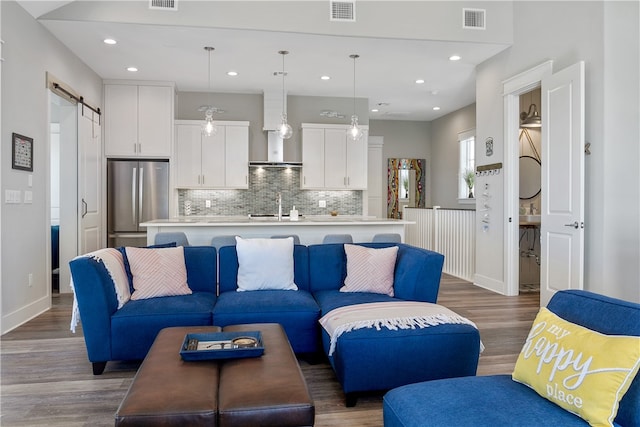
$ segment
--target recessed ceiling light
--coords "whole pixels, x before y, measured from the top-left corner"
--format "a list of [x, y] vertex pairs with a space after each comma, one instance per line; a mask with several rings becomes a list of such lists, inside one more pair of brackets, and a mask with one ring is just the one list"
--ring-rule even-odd
[[113, 39], [109, 38], [107, 38], [103, 40], [104, 43], [109, 45], [113, 45], [117, 44], [117, 41]]
[[372, 110], [370, 111], [375, 113], [380, 111], [377, 109], [370, 109]]
[[127, 71], [132, 72], [136, 72], [139, 70], [135, 67], [127, 67]]
[[461, 56], [457, 55], [453, 55], [449, 57], [449, 60], [453, 61], [457, 61], [461, 59]]
[[330, 80], [330, 76], [323, 75], [322, 77], [321, 75], [321, 80]]
[[227, 74], [229, 76], [237, 76], [238, 74], [237, 72], [233, 71], [228, 71]]
[[423, 84], [426, 82], [422, 79], [419, 79], [414, 82], [417, 84]]
[[432, 108], [434, 109], [432, 110], [436, 111], [440, 110], [440, 107], [436, 106]]

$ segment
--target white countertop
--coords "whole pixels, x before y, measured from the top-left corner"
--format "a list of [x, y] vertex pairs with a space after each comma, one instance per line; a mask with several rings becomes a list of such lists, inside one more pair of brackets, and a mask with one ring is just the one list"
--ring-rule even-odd
[[304, 216], [299, 218], [298, 221], [291, 221], [288, 217], [284, 217], [282, 221], [278, 221], [276, 217], [257, 217], [250, 218], [247, 216], [186, 216], [167, 219], [153, 220], [139, 224], [144, 227], [188, 226], [193, 227], [214, 226], [218, 225], [223, 226], [280, 226], [285, 225], [290, 226], [303, 225], [307, 226], [312, 225], [378, 225], [401, 224], [413, 224], [416, 222], [404, 220], [379, 218], [360, 216], [340, 216], [321, 215], [317, 216]]

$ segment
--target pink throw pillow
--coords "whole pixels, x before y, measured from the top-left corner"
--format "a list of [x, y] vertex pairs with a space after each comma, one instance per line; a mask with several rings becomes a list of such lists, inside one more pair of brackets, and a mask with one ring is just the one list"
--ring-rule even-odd
[[344, 247], [347, 259], [347, 274], [344, 285], [340, 290], [342, 292], [367, 292], [385, 294], [390, 296], [394, 295], [393, 287], [395, 266], [398, 250], [397, 246], [385, 248], [369, 248], [357, 245], [345, 244]]
[[131, 296], [131, 300], [138, 300], [166, 296], [186, 295], [193, 294], [187, 283], [187, 278], [183, 247], [152, 249], [145, 248], [125, 247], [133, 278], [134, 291]]

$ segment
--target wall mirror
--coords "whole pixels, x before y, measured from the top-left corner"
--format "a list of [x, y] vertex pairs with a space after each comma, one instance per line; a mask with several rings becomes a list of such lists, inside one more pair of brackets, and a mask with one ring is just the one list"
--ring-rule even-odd
[[539, 160], [531, 156], [520, 156], [519, 161], [519, 196], [520, 200], [529, 200], [534, 198], [541, 192], [541, 164]]
[[425, 176], [424, 171], [425, 159], [395, 158], [388, 158], [388, 180], [387, 203], [387, 217], [399, 219], [402, 218], [402, 210], [404, 206], [413, 207], [420, 207], [424, 208], [425, 204], [424, 190], [425, 184]]

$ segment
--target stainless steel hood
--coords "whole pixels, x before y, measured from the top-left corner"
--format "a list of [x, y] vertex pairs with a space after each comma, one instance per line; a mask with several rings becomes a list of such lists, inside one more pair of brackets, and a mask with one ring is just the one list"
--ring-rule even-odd
[[302, 162], [290, 162], [284, 161], [284, 157], [283, 146], [284, 146], [283, 139], [278, 135], [277, 131], [268, 131], [267, 135], [268, 137], [268, 157], [266, 161], [249, 161], [249, 167], [259, 167], [282, 168], [298, 168], [302, 167]]

